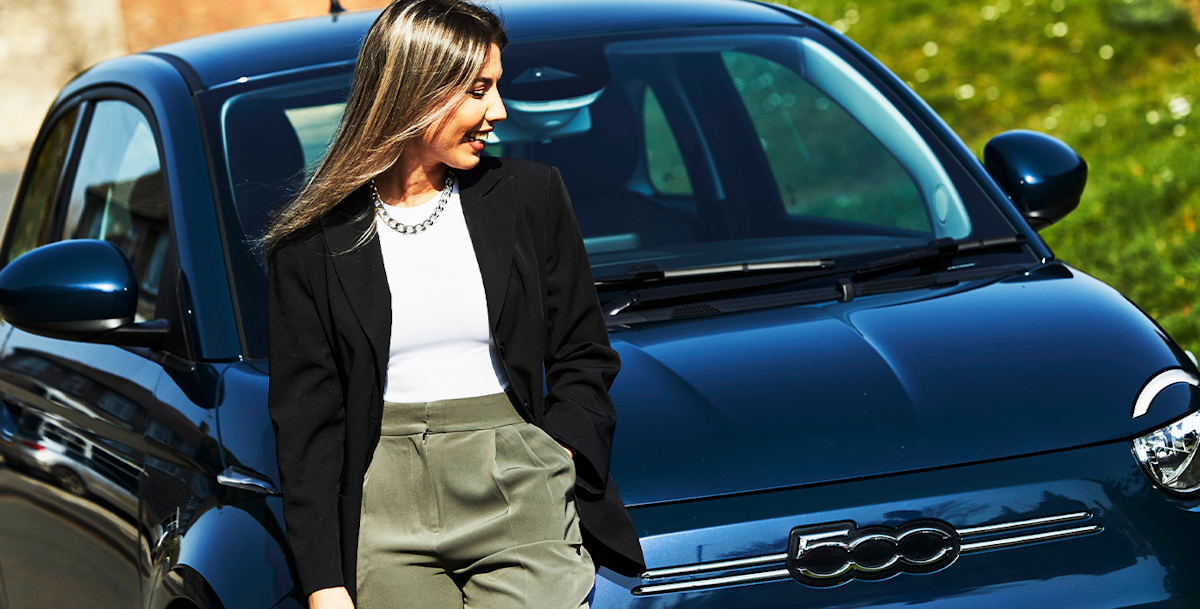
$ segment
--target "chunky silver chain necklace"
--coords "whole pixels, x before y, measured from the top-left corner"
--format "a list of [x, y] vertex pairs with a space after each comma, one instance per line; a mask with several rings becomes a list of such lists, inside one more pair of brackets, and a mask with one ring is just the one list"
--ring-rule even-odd
[[439, 196], [437, 205], [430, 217], [420, 223], [412, 225], [406, 225], [392, 218], [388, 212], [378, 193], [374, 179], [370, 181], [373, 203], [377, 214], [389, 227], [398, 232], [405, 234], [414, 234], [428, 229], [440, 215], [452, 192], [455, 181], [455, 176], [453, 172], [448, 170], [445, 185]]

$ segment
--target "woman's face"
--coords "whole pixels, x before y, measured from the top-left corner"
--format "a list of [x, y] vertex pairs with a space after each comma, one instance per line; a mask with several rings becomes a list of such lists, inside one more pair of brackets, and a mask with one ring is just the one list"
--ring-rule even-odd
[[426, 132], [408, 151], [421, 166], [431, 168], [439, 164], [462, 170], [473, 168], [479, 161], [479, 156], [484, 147], [484, 143], [495, 124], [506, 118], [506, 111], [498, 92], [497, 85], [502, 73], [499, 47], [492, 43], [485, 64], [468, 93], [458, 106]]

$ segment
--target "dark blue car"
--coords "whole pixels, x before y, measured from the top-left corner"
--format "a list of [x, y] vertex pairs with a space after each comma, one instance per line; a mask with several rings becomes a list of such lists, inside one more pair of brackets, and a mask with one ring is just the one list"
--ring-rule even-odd
[[[642, 539], [649, 570], [636, 579], [600, 571], [595, 607], [1174, 607], [1200, 604], [1200, 389], [1196, 362], [1130, 301], [1097, 280], [1057, 260], [1037, 233], [1079, 205], [1087, 164], [1061, 142], [1033, 132], [1004, 132], [989, 143], [982, 164], [913, 92], [861, 48], [809, 17], [778, 6], [738, 0], [511, 0], [500, 5], [511, 33], [501, 90], [509, 115], [489, 140], [488, 154], [548, 161], [562, 169], [591, 259], [597, 294], [624, 366], [611, 391], [620, 415], [612, 468]], [[0, 453], [0, 608], [262, 608], [300, 606], [284, 531], [267, 394], [265, 268], [249, 240], [320, 156], [340, 115], [359, 43], [376, 12], [352, 12], [228, 32], [103, 62], [68, 83], [50, 110], [22, 179], [0, 253]]]

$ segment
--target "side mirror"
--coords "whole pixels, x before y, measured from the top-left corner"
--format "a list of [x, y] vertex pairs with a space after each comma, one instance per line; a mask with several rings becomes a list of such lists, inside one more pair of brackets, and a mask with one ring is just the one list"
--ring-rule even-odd
[[56, 242], [29, 251], [7, 265], [0, 273], [0, 316], [16, 328], [48, 337], [76, 341], [160, 348], [168, 336], [168, 325], [162, 321], [134, 323], [138, 289], [137, 278], [128, 260], [116, 245], [100, 240], [82, 239]]
[[1064, 217], [1077, 207], [1086, 184], [1087, 165], [1083, 158], [1068, 145], [1051, 136], [1033, 131], [1015, 130], [998, 134], [986, 144], [984, 151], [984, 164], [987, 171], [1012, 200], [1022, 215], [1036, 231], [1051, 225]]

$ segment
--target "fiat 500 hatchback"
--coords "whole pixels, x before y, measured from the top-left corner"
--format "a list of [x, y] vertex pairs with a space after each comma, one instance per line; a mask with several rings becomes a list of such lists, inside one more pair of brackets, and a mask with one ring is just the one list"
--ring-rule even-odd
[[[1193, 360], [1146, 315], [1110, 287], [1056, 259], [1037, 233], [1078, 206], [1088, 170], [1080, 156], [1054, 138], [1023, 130], [996, 135], [979, 161], [919, 98], [876, 60], [837, 32], [784, 7], [738, 0], [510, 0], [499, 5], [511, 33], [501, 88], [509, 117], [490, 135], [486, 154], [544, 161], [561, 168], [590, 258], [597, 296], [623, 367], [611, 391], [620, 415], [611, 467], [641, 538], [649, 570], [634, 577], [599, 571], [595, 608], [1190, 606], [1200, 603], [1199, 373]], [[57, 607], [302, 607], [285, 537], [267, 396], [265, 266], [249, 243], [321, 155], [343, 109], [359, 44], [377, 11], [338, 14], [217, 34], [103, 62], [75, 78], [56, 99], [29, 158], [0, 252], [0, 451], [0, 605], [14, 609]]]

